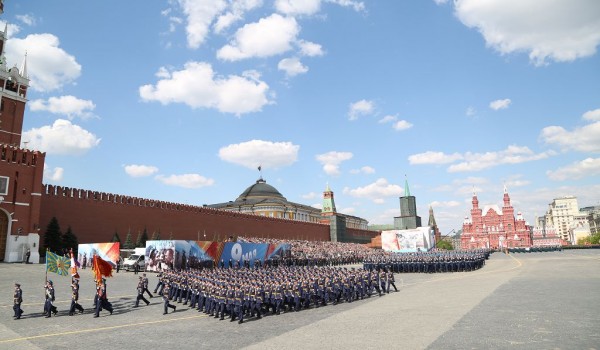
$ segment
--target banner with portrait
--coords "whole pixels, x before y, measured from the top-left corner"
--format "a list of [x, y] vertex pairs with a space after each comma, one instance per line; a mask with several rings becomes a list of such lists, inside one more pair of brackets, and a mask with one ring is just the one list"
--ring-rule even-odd
[[225, 267], [229, 266], [230, 260], [232, 264], [237, 264], [242, 267], [247, 262], [250, 266], [254, 266], [255, 259], [264, 262], [270, 244], [255, 243], [227, 242], [224, 247], [220, 259], [224, 261]]
[[110, 263], [115, 267], [119, 259], [120, 253], [120, 242], [111, 242], [109, 243], [101, 243], [79, 244], [77, 252], [77, 259], [81, 266], [85, 268], [92, 266], [92, 260], [94, 254], [98, 255], [100, 258]]
[[386, 251], [395, 252], [412, 252], [427, 251], [432, 248], [434, 243], [431, 228], [427, 226], [428, 227], [419, 227], [414, 229], [398, 230], [392, 230], [382, 231], [381, 238], [382, 236], [382, 249]]

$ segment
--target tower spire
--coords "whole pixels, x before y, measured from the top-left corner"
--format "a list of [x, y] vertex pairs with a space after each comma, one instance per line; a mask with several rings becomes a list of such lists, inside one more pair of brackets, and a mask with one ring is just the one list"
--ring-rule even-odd
[[27, 51], [25, 51], [25, 53], [21, 67], [20, 72], [22, 77], [27, 78], [28, 80], [27, 65]]
[[407, 177], [405, 173], [405, 180], [404, 193], [404, 197], [409, 197], [410, 195], [410, 193]]

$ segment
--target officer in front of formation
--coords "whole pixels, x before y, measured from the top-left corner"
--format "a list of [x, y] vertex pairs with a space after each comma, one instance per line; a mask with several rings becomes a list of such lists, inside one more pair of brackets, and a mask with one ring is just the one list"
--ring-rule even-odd
[[147, 278], [146, 273], [143, 273], [142, 278], [143, 288], [143, 292], [147, 292], [151, 299], [153, 296], [150, 292], [148, 288], [149, 283], [149, 279]]
[[174, 313], [176, 310], [176, 306], [169, 303], [170, 288], [171, 288], [169, 284], [166, 284], [163, 290], [163, 294], [162, 295], [164, 303], [164, 310], [163, 315], [167, 314], [168, 312], [168, 308], [172, 308]]
[[46, 282], [45, 291], [45, 295], [44, 314], [46, 318], [50, 318], [52, 313], [56, 316], [57, 312], [57, 308], [52, 304], [55, 300], [55, 291], [53, 287], [53, 283], [50, 279]]
[[23, 312], [21, 308], [22, 298], [22, 291], [19, 283], [15, 283], [14, 300], [14, 304], [13, 308], [14, 312], [14, 316], [12, 316], [16, 319], [20, 319]]
[[113, 308], [110, 302], [108, 301], [106, 285], [106, 281], [103, 277], [101, 285], [97, 285], [97, 300], [95, 313], [94, 318], [100, 317], [99, 316], [99, 312], [103, 309], [105, 309], [109, 311], [112, 316], [113, 310]]

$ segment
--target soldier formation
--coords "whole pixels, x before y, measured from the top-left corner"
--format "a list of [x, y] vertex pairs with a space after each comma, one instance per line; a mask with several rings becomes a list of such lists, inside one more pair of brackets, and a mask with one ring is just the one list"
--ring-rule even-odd
[[489, 258], [491, 250], [487, 249], [476, 249], [478, 250], [450, 251], [441, 250], [437, 251], [409, 253], [389, 253], [383, 252], [370, 254], [364, 261], [363, 265], [366, 270], [378, 270], [386, 268], [395, 273], [429, 273], [452, 272], [471, 271], [482, 268], [485, 264], [485, 260]]
[[261, 268], [222, 268], [176, 272], [162, 272], [155, 291], [161, 288], [165, 303], [164, 314], [168, 307], [176, 308], [169, 301], [177, 302], [221, 320], [227, 319], [241, 323], [250, 316], [259, 319], [264, 315], [271, 314], [278, 315], [282, 312], [289, 312], [337, 304], [341, 302], [351, 302], [371, 297], [375, 292], [380, 296], [389, 292], [392, 285], [397, 292], [392, 273], [383, 271], [378, 272], [365, 270], [361, 268], [268, 266]]

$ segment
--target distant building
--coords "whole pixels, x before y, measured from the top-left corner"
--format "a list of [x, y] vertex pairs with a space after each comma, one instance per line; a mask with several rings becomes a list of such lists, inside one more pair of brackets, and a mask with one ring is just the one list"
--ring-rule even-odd
[[434, 232], [435, 242], [439, 242], [441, 238], [441, 234], [436, 222], [432, 206], [430, 204], [429, 210], [429, 214], [428, 225]]
[[580, 209], [581, 212], [586, 214], [587, 216], [587, 220], [590, 230], [590, 234], [592, 235], [600, 233], [600, 206], [588, 206], [590, 207], [585, 207]]
[[416, 200], [415, 196], [411, 196], [409, 188], [407, 178], [405, 181], [404, 196], [400, 197], [400, 217], [394, 217], [394, 229], [404, 230], [407, 229], [414, 229], [421, 226], [421, 217], [417, 216], [416, 204]]
[[461, 245], [463, 249], [488, 248], [496, 249], [506, 247], [528, 247], [532, 245], [531, 232], [531, 227], [528, 225], [520, 212], [517, 213], [517, 217], [514, 216], [514, 209], [510, 202], [510, 198], [505, 185], [504, 190], [502, 209], [495, 205], [486, 205], [483, 209], [479, 208], [479, 202], [476, 193], [473, 193], [472, 202], [471, 217], [465, 217], [463, 224], [463, 231], [461, 237]]
[[551, 226], [555, 228], [558, 235], [561, 239], [575, 243], [571, 233], [570, 231], [575, 221], [575, 217], [580, 215], [577, 199], [575, 196], [563, 196], [565, 197], [556, 198], [551, 202], [545, 215], [545, 224], [546, 228]]

